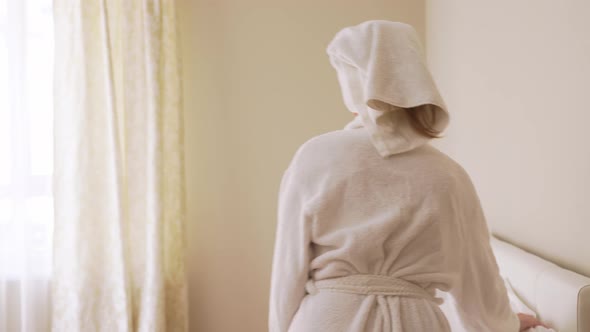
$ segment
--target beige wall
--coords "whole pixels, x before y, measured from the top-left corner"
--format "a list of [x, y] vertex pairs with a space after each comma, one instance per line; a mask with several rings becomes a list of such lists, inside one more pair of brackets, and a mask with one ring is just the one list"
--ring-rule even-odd
[[533, 0], [513, 1], [429, 0], [427, 4], [427, 43], [429, 62], [453, 116], [451, 129], [440, 145], [461, 163], [473, 177], [493, 231], [506, 239], [571, 269], [590, 275], [590, 153], [589, 138], [590, 110], [588, 106], [590, 91], [590, 19], [590, 2], [581, 0]]
[[183, 45], [184, 69], [187, 185], [191, 283], [190, 296], [192, 332], [266, 331], [269, 279], [275, 228], [276, 196], [281, 175], [298, 146], [312, 136], [342, 127], [351, 117], [342, 104], [336, 77], [325, 54], [327, 43], [340, 28], [370, 19], [400, 20], [414, 25], [420, 34], [424, 33], [424, 2], [413, 0], [326, 0], [322, 1], [220, 0], [179, 0], [178, 5]]

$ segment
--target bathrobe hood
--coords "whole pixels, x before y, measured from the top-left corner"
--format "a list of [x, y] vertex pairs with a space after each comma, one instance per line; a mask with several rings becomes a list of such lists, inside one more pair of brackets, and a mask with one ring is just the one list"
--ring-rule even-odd
[[327, 49], [331, 64], [336, 69], [345, 105], [352, 112], [359, 114], [346, 128], [364, 127], [369, 133], [373, 144], [381, 156], [385, 157], [414, 149], [428, 142], [429, 138], [415, 131], [410, 124], [407, 114], [419, 108], [432, 108], [435, 112], [434, 128], [441, 131], [445, 129], [449, 121], [449, 116], [442, 98], [425, 63], [423, 51], [415, 30], [407, 24], [385, 21], [368, 21], [356, 26], [345, 28], [336, 34]]

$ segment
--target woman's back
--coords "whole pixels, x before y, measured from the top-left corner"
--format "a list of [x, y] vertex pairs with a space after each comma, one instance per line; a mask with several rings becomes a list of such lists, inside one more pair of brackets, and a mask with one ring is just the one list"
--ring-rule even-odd
[[339, 332], [344, 331], [406, 332], [449, 331], [449, 326], [439, 306], [441, 300], [434, 297], [436, 289], [450, 292], [465, 326], [471, 331], [511, 332], [519, 330], [519, 320], [509, 307], [506, 292], [490, 247], [488, 229], [475, 191], [467, 175], [459, 165], [426, 143], [446, 128], [449, 117], [443, 102], [425, 65], [415, 31], [405, 24], [381, 21], [371, 21], [341, 30], [327, 48], [331, 63], [337, 71], [346, 106], [358, 116], [343, 130], [324, 134], [310, 140], [299, 149], [282, 179], [279, 201], [278, 223], [273, 266], [269, 323], [271, 331]]
[[441, 238], [457, 220], [458, 211], [452, 209], [466, 199], [465, 194], [470, 194], [469, 180], [459, 165], [437, 150], [429, 145], [384, 159], [377, 155], [365, 131], [360, 129], [331, 132], [313, 139], [303, 146], [291, 171], [312, 179], [309, 184], [308, 212], [312, 214], [311, 233], [312, 247], [311, 276], [317, 280], [355, 274], [374, 274], [398, 277], [426, 286], [437, 284], [449, 284], [450, 277]]
[[[478, 321], [487, 322], [481, 316], [487, 315], [497, 329], [475, 324], [478, 331], [515, 331], [519, 325], [509, 308], [495, 307], [495, 303], [507, 303], [500, 293], [488, 293], [503, 286], [493, 277], [488, 284], [470, 288], [468, 279], [497, 273], [495, 262], [488, 250], [488, 232], [471, 182], [461, 167], [449, 158], [429, 145], [384, 159], [376, 153], [366, 132], [362, 128], [328, 133], [310, 140], [299, 149], [283, 180], [282, 191], [292, 204], [294, 198], [301, 204], [295, 208], [304, 212], [298, 229], [292, 228], [285, 237], [276, 237], [288, 254], [276, 253], [275, 262], [294, 255], [309, 263], [304, 271], [272, 274], [276, 289], [295, 281], [304, 293], [289, 331], [448, 331], [447, 321], [438, 307], [440, 301], [434, 297], [435, 288], [455, 290], [458, 302], [467, 305], [466, 312], [475, 311]], [[424, 289], [426, 296], [389, 296], [385, 291], [366, 294], [352, 290], [318, 289], [314, 285], [336, 278], [350, 284], [344, 276], [376, 276], [398, 278]], [[361, 281], [365, 287], [372, 284]]]

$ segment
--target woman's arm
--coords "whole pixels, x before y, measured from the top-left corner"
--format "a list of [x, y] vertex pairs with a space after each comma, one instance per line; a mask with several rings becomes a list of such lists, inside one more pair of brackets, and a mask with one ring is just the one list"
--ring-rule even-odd
[[518, 317], [512, 310], [510, 306], [504, 282], [500, 275], [498, 266], [490, 244], [490, 233], [476, 192], [467, 174], [461, 174], [455, 188], [449, 192], [453, 208], [451, 226], [443, 236], [443, 242], [445, 242], [447, 263], [455, 274], [456, 278], [449, 292], [456, 302], [456, 308], [463, 323], [468, 331], [491, 332], [515, 332], [520, 331], [520, 321]]
[[282, 180], [279, 195], [278, 218], [271, 281], [269, 320], [269, 331], [274, 332], [287, 332], [294, 316], [305, 294], [305, 284], [308, 279], [310, 256], [310, 220], [305, 211], [305, 204], [301, 188], [301, 181], [293, 171], [289, 169], [285, 173]]
[[520, 331], [525, 331], [528, 329], [533, 328], [537, 326], [541, 326], [549, 329], [550, 327], [540, 321], [535, 317], [534, 316], [522, 313], [518, 313], [518, 317], [520, 321]]
[[472, 243], [465, 251], [463, 266], [460, 272], [459, 282], [449, 291], [455, 299], [459, 313], [464, 324], [470, 331], [493, 332], [514, 332], [522, 330], [520, 320], [511, 309], [507, 295], [507, 291], [501, 277], [490, 246], [488, 242], [490, 238], [481, 238], [479, 243]]

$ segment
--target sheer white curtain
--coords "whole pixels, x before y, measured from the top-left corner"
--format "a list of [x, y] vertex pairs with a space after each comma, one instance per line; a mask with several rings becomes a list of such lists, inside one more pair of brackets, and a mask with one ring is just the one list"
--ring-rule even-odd
[[56, 66], [55, 73], [55, 228], [55, 244], [52, 286], [52, 327], [54, 332], [187, 331], [187, 303], [184, 252], [184, 191], [180, 71], [177, 47], [175, 5], [173, 0], [54, 0]]
[[27, 331], [38, 332], [48, 331], [50, 306], [49, 295], [49, 284], [51, 271], [53, 208], [51, 183], [52, 163], [52, 105], [53, 37], [52, 0], [0, 0], [0, 331], [15, 332]]

